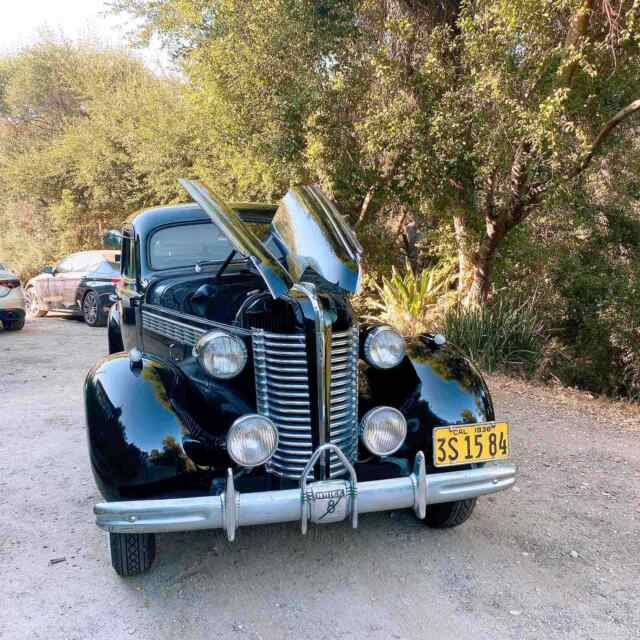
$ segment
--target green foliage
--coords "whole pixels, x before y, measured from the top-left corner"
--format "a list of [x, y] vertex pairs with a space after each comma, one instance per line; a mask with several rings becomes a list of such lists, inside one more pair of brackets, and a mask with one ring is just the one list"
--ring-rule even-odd
[[459, 305], [451, 308], [443, 315], [439, 328], [449, 341], [462, 350], [464, 354], [486, 371], [492, 372], [501, 369], [518, 372], [530, 375], [536, 372], [543, 359], [544, 353], [544, 335], [543, 324], [532, 300], [518, 304], [504, 298], [491, 305], [468, 308]]
[[435, 320], [449, 304], [455, 300], [454, 286], [456, 277], [452, 263], [427, 268], [417, 274], [407, 261], [404, 274], [392, 267], [391, 276], [382, 278], [382, 286], [374, 285], [377, 293], [377, 299], [369, 300], [369, 308], [375, 312], [376, 318], [395, 327], [405, 335], [415, 335], [424, 331], [433, 326]]
[[[180, 77], [158, 77], [124, 51], [49, 41], [0, 59], [0, 211], [7, 228], [0, 238], [0, 256], [25, 276], [68, 251], [97, 245], [104, 229], [118, 224], [136, 208], [184, 198], [175, 181], [180, 174], [201, 177], [228, 198], [276, 200], [292, 182], [316, 182], [329, 191], [355, 226], [366, 250], [367, 296], [375, 298], [382, 318], [411, 330], [432, 325], [446, 306], [453, 272], [424, 266], [459, 261], [458, 293], [483, 276], [488, 284], [483, 292], [489, 302], [476, 311], [450, 310], [443, 321], [458, 329], [477, 358], [492, 369], [501, 358], [529, 371], [539, 365], [539, 348], [528, 344], [540, 316], [551, 335], [540, 368], [548, 375], [598, 391], [639, 396], [640, 366], [638, 326], [640, 190], [640, 147], [633, 117], [611, 130], [585, 171], [579, 172], [599, 132], [615, 113], [640, 96], [640, 4], [626, 0], [613, 11], [610, 2], [578, 0], [481, 0], [477, 2], [406, 2], [393, 0], [112, 0], [113, 7], [139, 18], [141, 40], [157, 35], [173, 54]], [[538, 291], [534, 307], [510, 304], [503, 292], [515, 290], [525, 297]], [[575, 25], [584, 6], [590, 6], [583, 33]], [[489, 357], [479, 336], [490, 336]]]
[[0, 121], [0, 212], [11, 224], [9, 231], [0, 237], [0, 255], [25, 277], [68, 252], [101, 246], [102, 234], [106, 228], [119, 225], [132, 211], [145, 205], [171, 201], [180, 197], [176, 177], [190, 172], [195, 151], [193, 121], [182, 94], [184, 86], [176, 80], [157, 77], [130, 55], [120, 51], [67, 43], [44, 42], [22, 52], [0, 59], [1, 104]]

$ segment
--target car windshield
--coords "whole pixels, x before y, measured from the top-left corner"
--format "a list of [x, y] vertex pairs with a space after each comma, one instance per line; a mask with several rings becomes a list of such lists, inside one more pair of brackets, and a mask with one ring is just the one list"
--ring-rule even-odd
[[224, 261], [234, 248], [218, 227], [211, 223], [195, 223], [166, 227], [162, 228], [154, 232], [150, 239], [149, 248], [149, 265], [154, 270], [163, 270], [191, 266], [203, 260]]

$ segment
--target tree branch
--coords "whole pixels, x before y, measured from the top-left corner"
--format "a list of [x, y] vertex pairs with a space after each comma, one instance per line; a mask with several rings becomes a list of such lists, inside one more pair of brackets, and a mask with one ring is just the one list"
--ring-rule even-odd
[[[565, 55], [570, 56], [574, 54], [580, 46], [582, 42], [587, 36], [591, 14], [593, 10], [594, 0], [584, 0], [573, 16], [566, 35], [564, 45]], [[578, 66], [578, 60], [575, 58], [565, 64], [560, 66], [557, 79], [560, 86], [569, 86], [571, 83], [576, 70]]]
[[357, 220], [355, 224], [355, 228], [359, 227], [363, 222], [365, 218], [370, 204], [376, 189], [375, 185], [372, 185], [368, 190], [363, 200]]
[[616, 127], [633, 114], [640, 110], [640, 99], [637, 99], [621, 110], [610, 119], [601, 130], [592, 145], [589, 151], [583, 159], [571, 177], [577, 177], [587, 167], [602, 145]]

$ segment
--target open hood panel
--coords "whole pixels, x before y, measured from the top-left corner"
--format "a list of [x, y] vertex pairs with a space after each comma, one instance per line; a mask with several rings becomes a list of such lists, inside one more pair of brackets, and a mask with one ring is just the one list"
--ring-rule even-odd
[[224, 233], [237, 251], [251, 260], [265, 281], [273, 297], [286, 295], [295, 282], [300, 282], [307, 278], [312, 281], [316, 275], [350, 293], [354, 293], [358, 290], [361, 278], [361, 264], [362, 248], [354, 233], [326, 195], [318, 187], [304, 186], [293, 187], [284, 197], [273, 219], [269, 233], [263, 242], [241, 219], [239, 215], [199, 181], [180, 179], [180, 183]]
[[361, 264], [362, 248], [352, 230], [330, 200], [319, 188], [310, 186], [299, 186], [291, 188], [283, 199], [272, 221], [273, 231], [279, 240], [285, 254], [287, 269], [296, 282], [303, 280], [306, 273], [311, 270], [327, 281], [350, 293], [357, 292], [361, 278]]
[[223, 232], [237, 251], [250, 259], [261, 275], [274, 298], [287, 294], [293, 284], [293, 280], [284, 267], [248, 226], [243, 222], [238, 214], [199, 181], [180, 178], [180, 183]]

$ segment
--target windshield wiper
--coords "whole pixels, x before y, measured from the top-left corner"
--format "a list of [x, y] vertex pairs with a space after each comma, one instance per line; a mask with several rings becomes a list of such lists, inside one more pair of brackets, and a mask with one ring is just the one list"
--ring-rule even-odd
[[[230, 263], [236, 255], [236, 251], [234, 248], [230, 253], [224, 261], [220, 267], [216, 274], [216, 278], [220, 278]], [[216, 265], [220, 262], [218, 260], [208, 259], [204, 259], [196, 263], [194, 267], [196, 273], [200, 273], [202, 271], [202, 267], [210, 265]]]

